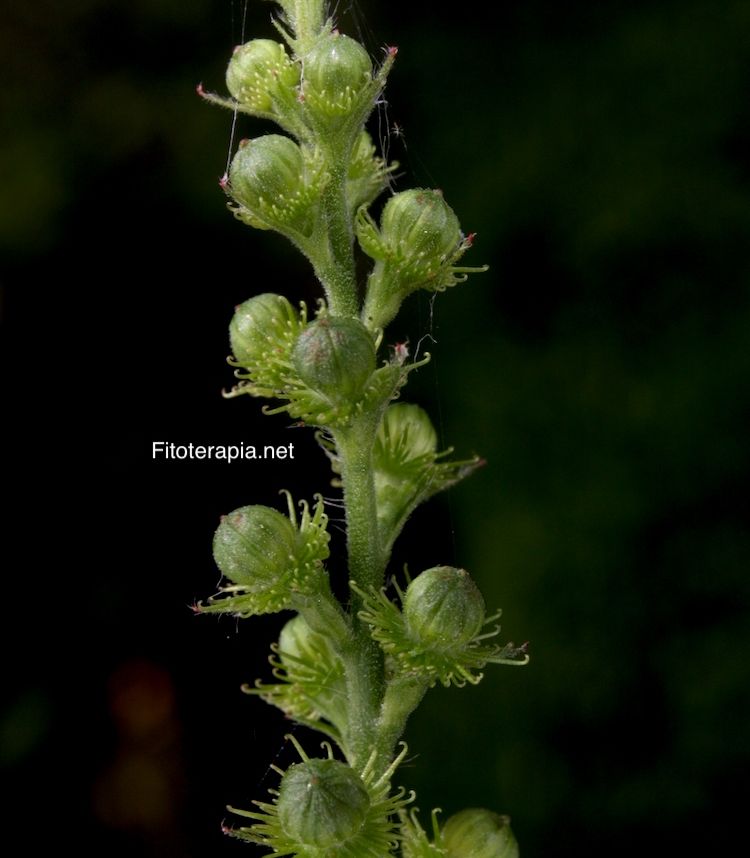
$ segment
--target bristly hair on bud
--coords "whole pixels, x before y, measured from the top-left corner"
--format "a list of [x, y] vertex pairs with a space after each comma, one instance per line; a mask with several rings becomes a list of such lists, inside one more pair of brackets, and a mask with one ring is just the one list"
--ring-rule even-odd
[[401, 822], [401, 850], [402, 858], [441, 858], [445, 858], [446, 853], [442, 845], [442, 838], [438, 822], [438, 816], [440, 809], [433, 809], [431, 816], [431, 834], [432, 840], [419, 821], [417, 808], [411, 808], [408, 812], [403, 810], [400, 814]]

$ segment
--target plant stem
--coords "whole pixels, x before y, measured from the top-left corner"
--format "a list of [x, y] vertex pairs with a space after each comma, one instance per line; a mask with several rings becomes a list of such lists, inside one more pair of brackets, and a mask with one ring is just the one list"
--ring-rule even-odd
[[[361, 415], [348, 429], [337, 431], [334, 438], [341, 466], [347, 522], [347, 540], [349, 576], [363, 589], [382, 586], [386, 559], [381, 547], [373, 476], [372, 453], [377, 425], [377, 414]], [[359, 597], [354, 593], [351, 611], [353, 634], [351, 645], [344, 654], [350, 712], [348, 744], [352, 755], [351, 764], [357, 768], [363, 768], [375, 743], [378, 712], [385, 686], [382, 652], [358, 618]]]
[[377, 518], [377, 511], [373, 472], [372, 454], [379, 414], [368, 413], [360, 416], [346, 430], [337, 430], [334, 434], [334, 440], [340, 463], [346, 512], [348, 560], [349, 575], [362, 590], [382, 587], [386, 559], [381, 544]]
[[326, 163], [329, 169], [329, 177], [322, 199], [328, 234], [328, 250], [324, 260], [314, 260], [316, 272], [325, 289], [331, 315], [357, 317], [359, 313], [359, 303], [353, 247], [353, 230], [346, 195], [346, 170], [351, 154], [352, 143], [347, 139], [347, 146], [331, 145], [324, 148]]

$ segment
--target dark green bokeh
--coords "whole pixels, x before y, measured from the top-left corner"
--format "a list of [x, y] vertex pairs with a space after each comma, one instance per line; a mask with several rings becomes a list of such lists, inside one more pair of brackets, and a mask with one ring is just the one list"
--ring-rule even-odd
[[[530, 642], [530, 667], [492, 669], [478, 689], [432, 691], [407, 735], [416, 761], [401, 774], [424, 810], [482, 804], [511, 815], [524, 855], [625, 856], [646, 847], [687, 855], [725, 852], [742, 819], [743, 782], [749, 759], [747, 444], [750, 317], [747, 250], [750, 221], [750, 6], [740, 2], [544, 2], [474, 4], [447, 14], [428, 2], [343, 4], [341, 26], [376, 54], [383, 41], [401, 47], [379, 131], [391, 128], [390, 149], [406, 172], [401, 185], [439, 186], [477, 242], [466, 264], [490, 263], [492, 269], [434, 302], [416, 298], [391, 336], [433, 334], [433, 365], [420, 373], [412, 394], [436, 416], [444, 442], [488, 458], [486, 470], [418, 514], [395, 554], [413, 570], [444, 562], [467, 566], [503, 616], [505, 636]], [[239, 683], [265, 672], [265, 648], [279, 624], [271, 618], [253, 626], [194, 622], [184, 606], [216, 584], [209, 543], [218, 513], [249, 503], [274, 503], [281, 486], [307, 497], [324, 485], [326, 470], [310, 438], [297, 431], [298, 462], [250, 471], [193, 465], [159, 468], [149, 460], [151, 440], [289, 439], [285, 420], [260, 420], [253, 402], [223, 402], [216, 393], [231, 380], [223, 362], [231, 306], [262, 290], [314, 299], [313, 277], [279, 237], [251, 232], [230, 218], [216, 184], [226, 165], [231, 117], [197, 102], [194, 84], [221, 90], [224, 63], [241, 30], [242, 2], [75, 0], [14, 6], [0, 32], [3, 63], [0, 209], [8, 466], [16, 465], [8, 533], [25, 548], [6, 580], [6, 651], [15, 653], [30, 636], [46, 645], [10, 663], [10, 704], [2, 710], [2, 764], [17, 797], [19, 819], [37, 820], [51, 792], [78, 844], [114, 855], [239, 853], [217, 830], [225, 802], [246, 806], [273, 784], [265, 770], [280, 747], [282, 765], [295, 759], [281, 738], [288, 725], [235, 691]], [[119, 665], [135, 658], [163, 666], [174, 683], [182, 765], [165, 831], [108, 827], [92, 798], [121, 741], [104, 695]], [[269, 37], [269, 6], [250, 0], [246, 32]], [[240, 137], [268, 130], [243, 121]], [[70, 499], [71, 484], [88, 498], [80, 507]]]

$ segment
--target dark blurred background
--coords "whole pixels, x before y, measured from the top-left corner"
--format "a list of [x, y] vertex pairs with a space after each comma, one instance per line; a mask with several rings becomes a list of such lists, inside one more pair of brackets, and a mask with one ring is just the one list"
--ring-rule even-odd
[[[445, 445], [488, 458], [485, 470], [419, 512], [395, 551], [394, 569], [455, 562], [473, 571], [490, 605], [504, 608], [504, 636], [529, 643], [533, 661], [526, 669], [492, 668], [479, 688], [434, 690], [410, 724], [412, 759], [399, 780], [418, 791], [422, 810], [483, 805], [511, 814], [525, 856], [629, 856], [648, 847], [680, 855], [737, 854], [729, 845], [744, 822], [750, 754], [747, 485], [750, 175], [750, 4], [746, 2], [479, 2], [440, 11], [433, 2], [339, 4], [341, 29], [364, 40], [374, 57], [385, 42], [401, 48], [388, 91], [389, 111], [372, 124], [404, 169], [399, 186], [438, 186], [478, 241], [467, 260], [492, 269], [435, 301], [415, 297], [388, 339], [430, 335], [434, 362], [419, 373], [407, 396], [432, 411]], [[228, 802], [243, 808], [277, 782], [267, 767], [294, 761], [282, 716], [239, 692], [240, 683], [268, 674], [266, 649], [281, 625], [278, 617], [240, 623], [193, 617], [188, 606], [217, 585], [210, 540], [219, 514], [248, 503], [278, 504], [280, 487], [304, 498], [327, 488], [328, 469], [309, 432], [260, 414], [255, 400], [224, 401], [218, 393], [231, 384], [226, 329], [234, 304], [264, 290], [314, 301], [314, 278], [279, 236], [251, 231], [229, 217], [218, 185], [229, 151], [231, 115], [198, 102], [195, 84], [223, 92], [223, 67], [243, 32], [240, 0], [40, 0], [33, 2], [5, 4], [0, 35], [2, 129], [0, 145], [4, 493], [3, 702], [0, 711], [0, 767], [8, 788], [5, 810], [23, 841], [10, 854], [42, 854], [57, 840], [83, 855], [200, 857], [254, 852], [220, 834]], [[151, 461], [151, 441], [295, 444], [295, 459], [273, 465]], [[269, 5], [249, 0], [245, 35], [272, 37]], [[268, 132], [261, 123], [240, 119], [239, 136]]]

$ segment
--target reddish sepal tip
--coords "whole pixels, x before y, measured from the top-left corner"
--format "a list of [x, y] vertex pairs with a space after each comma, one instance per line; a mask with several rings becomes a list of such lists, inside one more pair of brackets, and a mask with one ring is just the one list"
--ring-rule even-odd
[[226, 190], [229, 184], [229, 179], [227, 174], [226, 173], [220, 178], [219, 182], [219, 186], [224, 190]]
[[469, 233], [466, 237], [465, 241], [468, 246], [472, 246], [476, 237], [476, 233], [472, 232], [474, 233]]
[[388, 55], [391, 57], [395, 57], [398, 53], [398, 47], [394, 46], [387, 46], [386, 50], [387, 50]]

